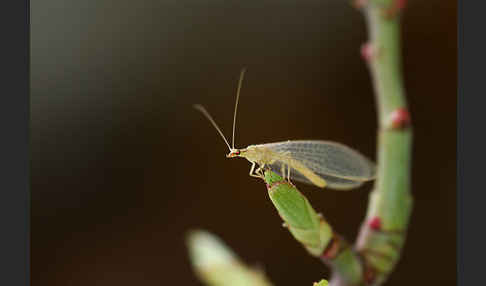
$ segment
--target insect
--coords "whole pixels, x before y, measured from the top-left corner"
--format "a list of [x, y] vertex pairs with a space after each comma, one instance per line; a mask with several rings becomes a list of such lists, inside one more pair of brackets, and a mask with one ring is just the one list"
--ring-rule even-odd
[[342, 144], [330, 141], [310, 140], [287, 141], [267, 144], [251, 145], [245, 148], [234, 148], [235, 136], [236, 117], [242, 82], [245, 74], [245, 68], [241, 72], [238, 84], [233, 121], [232, 144], [230, 145], [223, 133], [209, 113], [204, 107], [198, 104], [193, 106], [198, 110], [208, 119], [224, 140], [229, 149], [228, 158], [242, 157], [247, 159], [251, 164], [249, 175], [253, 177], [263, 178], [263, 171], [267, 168], [279, 174], [290, 182], [290, 179], [318, 186], [322, 188], [327, 187], [339, 190], [348, 190], [360, 186], [365, 182], [375, 178], [375, 166], [371, 161], [356, 151]]

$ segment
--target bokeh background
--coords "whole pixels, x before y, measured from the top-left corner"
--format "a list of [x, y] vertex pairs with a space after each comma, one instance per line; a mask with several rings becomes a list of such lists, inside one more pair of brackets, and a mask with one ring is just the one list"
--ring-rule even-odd
[[[225, 159], [226, 146], [206, 120], [190, 106], [194, 103], [204, 104], [229, 137], [236, 87], [240, 69], [244, 66], [248, 68], [242, 91], [236, 142], [238, 146], [292, 139], [319, 139], [340, 141], [375, 159], [376, 110], [368, 71], [359, 54], [359, 47], [367, 38], [363, 16], [346, 1], [331, 0], [283, 1], [212, 1], [45, 0], [31, 2], [31, 67], [32, 285], [201, 285], [191, 270], [184, 242], [184, 234], [191, 228], [204, 228], [220, 236], [248, 263], [261, 266], [276, 285], [308, 285], [322, 278], [330, 278], [328, 269], [304, 250], [281, 225], [281, 221], [268, 198], [264, 183], [248, 176], [249, 162]], [[411, 1], [403, 17], [403, 70], [414, 127], [413, 190], [415, 206], [403, 256], [387, 285], [455, 285], [456, 281], [456, 155], [456, 2], [443, 0]], [[354, 239], [365, 213], [371, 183], [353, 192], [323, 191], [300, 183], [299, 188], [338, 230], [350, 240]]]

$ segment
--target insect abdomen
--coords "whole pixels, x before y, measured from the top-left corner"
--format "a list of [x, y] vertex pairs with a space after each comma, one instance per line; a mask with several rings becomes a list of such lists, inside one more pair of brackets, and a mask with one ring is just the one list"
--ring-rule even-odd
[[327, 185], [326, 181], [316, 174], [311, 170], [297, 160], [290, 159], [291, 161], [289, 165], [296, 170], [306, 177], [308, 179], [314, 184], [319, 187], [323, 188]]

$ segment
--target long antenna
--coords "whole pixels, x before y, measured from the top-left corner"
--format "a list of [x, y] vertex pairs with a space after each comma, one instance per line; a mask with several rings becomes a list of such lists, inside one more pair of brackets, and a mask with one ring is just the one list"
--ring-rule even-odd
[[230, 151], [232, 150], [227, 140], [218, 126], [213, 119], [209, 113], [202, 105], [196, 104], [192, 106], [201, 112], [212, 124], [219, 133], [225, 142], [228, 147]]
[[233, 126], [232, 139], [232, 149], [234, 149], [235, 135], [235, 130], [236, 120], [237, 110], [242, 83], [246, 69], [247, 68], [243, 68], [241, 71], [239, 80], [238, 85], [236, 100], [234, 114]]

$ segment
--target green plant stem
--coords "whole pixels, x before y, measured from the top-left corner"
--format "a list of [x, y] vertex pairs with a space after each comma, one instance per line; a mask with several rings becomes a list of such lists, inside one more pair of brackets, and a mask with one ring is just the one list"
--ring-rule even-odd
[[[401, 250], [405, 241], [405, 236], [412, 208], [412, 197], [410, 191], [410, 176], [412, 133], [408, 119], [393, 117], [399, 109], [408, 115], [401, 71], [400, 42], [400, 11], [395, 10], [396, 1], [388, 0], [380, 1], [369, 1], [363, 10], [366, 17], [369, 34], [369, 46], [372, 51], [368, 61], [373, 81], [378, 109], [379, 128], [378, 135], [378, 173], [374, 189], [370, 196], [366, 218], [359, 233], [356, 245], [357, 251], [361, 253], [364, 263], [365, 280], [362, 284], [379, 285], [383, 283], [393, 269], [400, 256]], [[349, 285], [338, 277], [331, 280], [330, 285], [336, 286]], [[370, 226], [371, 220], [375, 223], [374, 227]]]
[[311, 256], [319, 257], [336, 272], [345, 278], [346, 281], [352, 284], [358, 283], [363, 279], [363, 274], [360, 260], [357, 253], [353, 250], [349, 244], [337, 234], [321, 214], [316, 213], [316, 212], [307, 199], [294, 185], [283, 179], [278, 175], [270, 170], [266, 170], [264, 179], [267, 185], [268, 193], [271, 200], [288, 229], [295, 239], [301, 243]]

